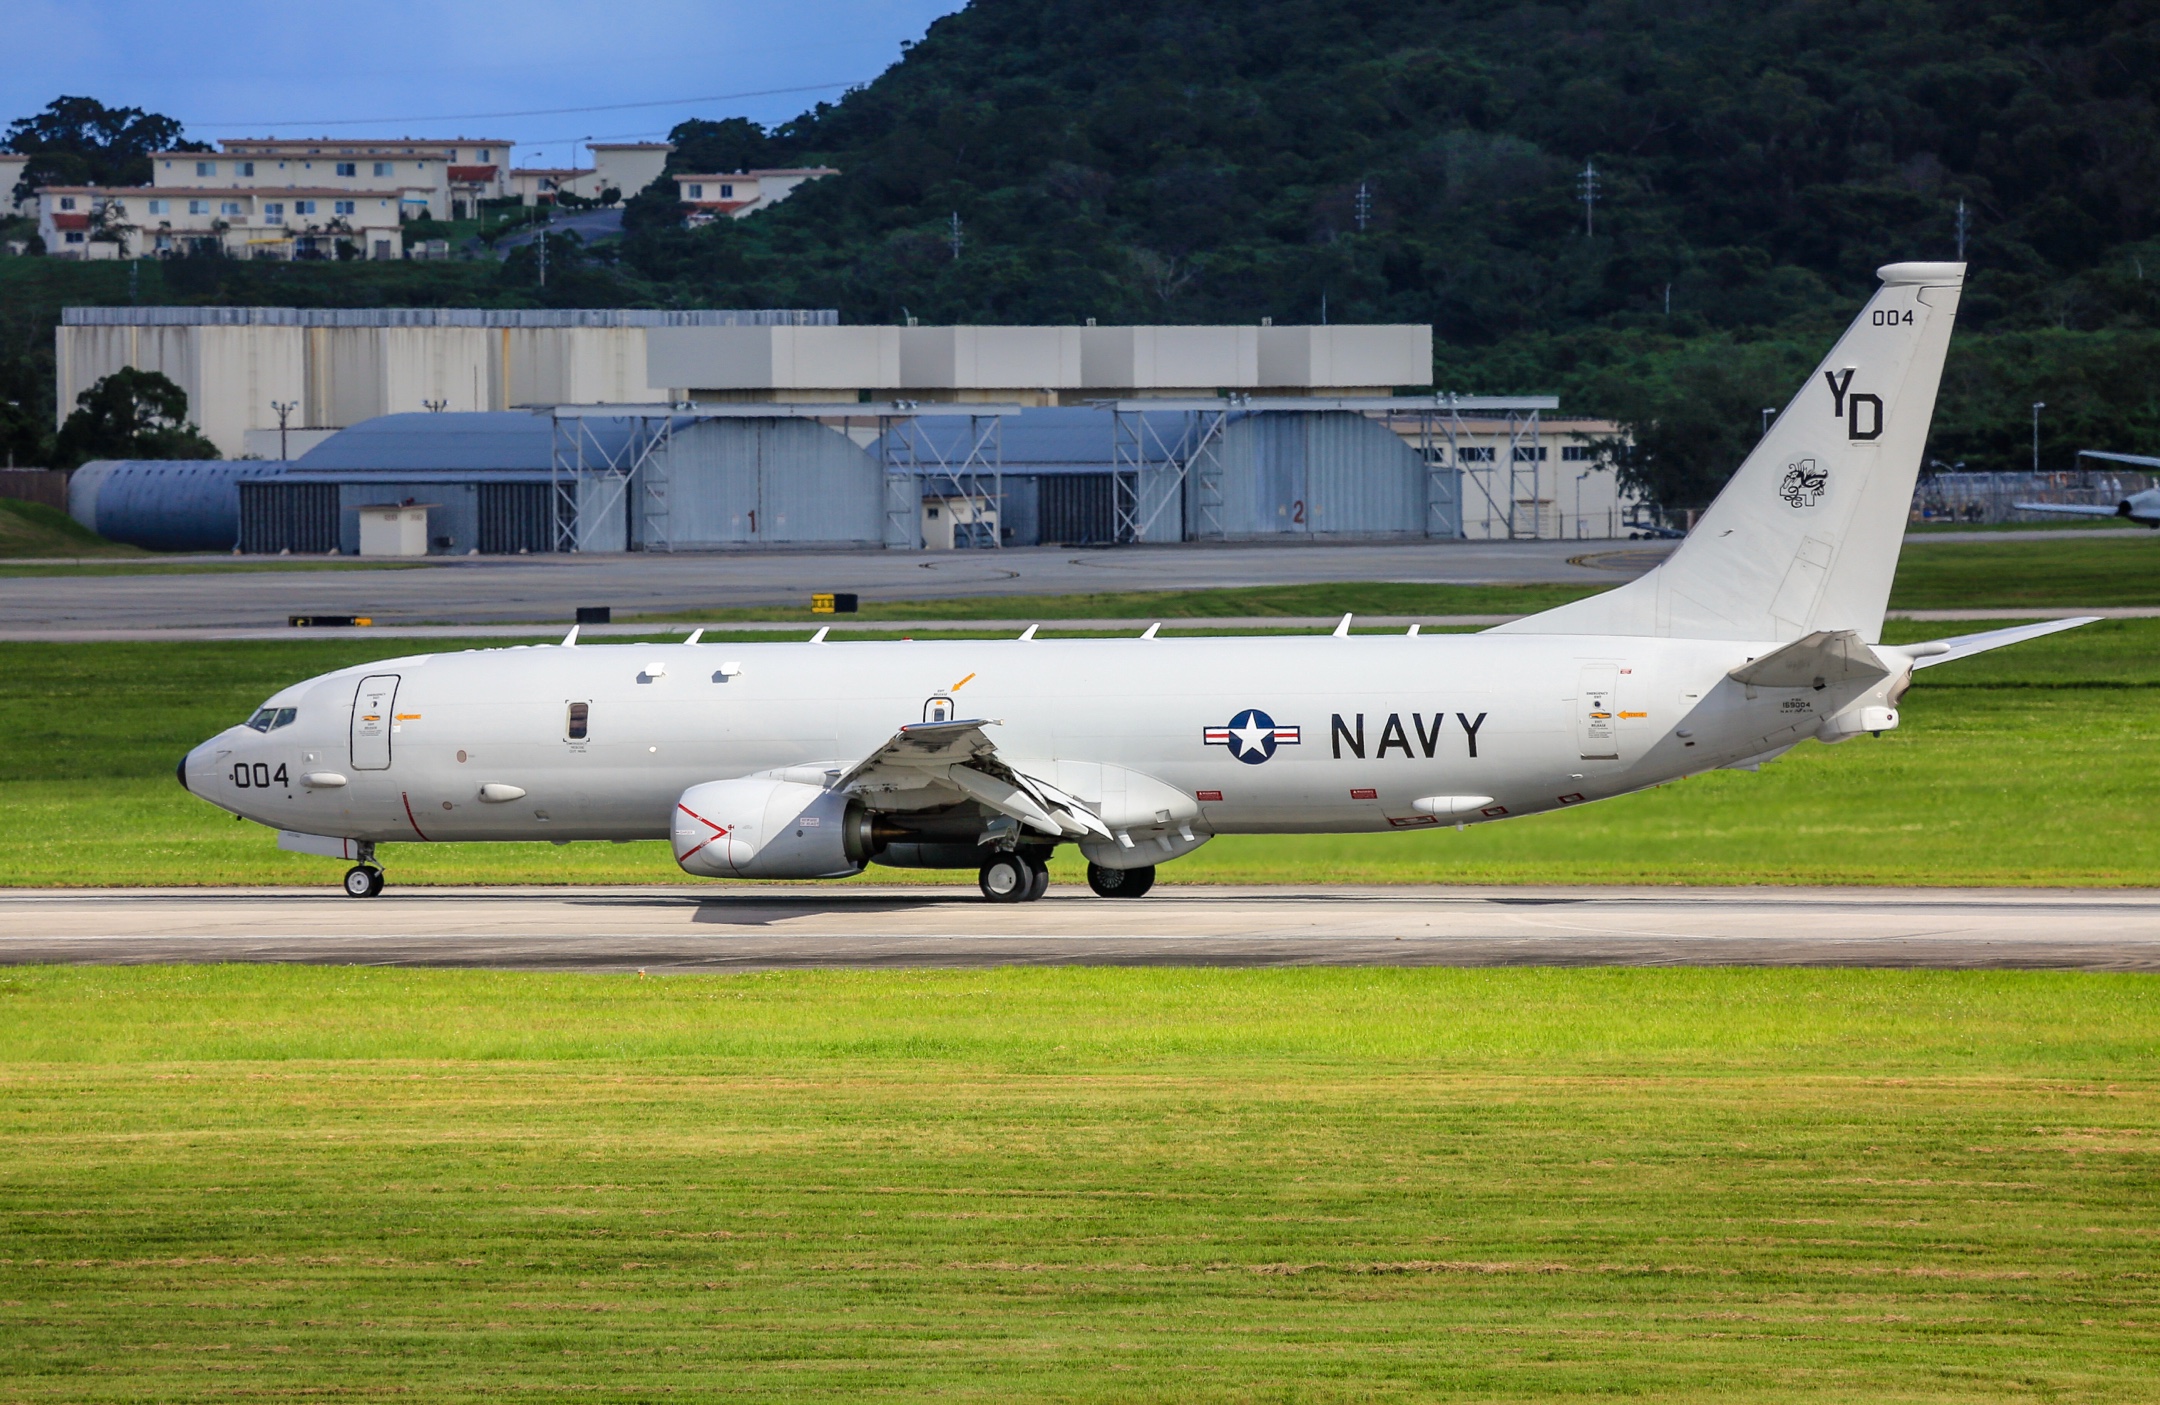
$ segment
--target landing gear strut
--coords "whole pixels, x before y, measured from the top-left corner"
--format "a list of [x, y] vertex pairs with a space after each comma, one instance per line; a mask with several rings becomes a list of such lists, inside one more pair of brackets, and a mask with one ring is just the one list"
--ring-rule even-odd
[[353, 898], [379, 896], [384, 886], [384, 870], [371, 864], [359, 864], [348, 870], [344, 877], [343, 883], [345, 892]]
[[1087, 873], [1089, 886], [1099, 896], [1110, 898], [1137, 898], [1146, 894], [1155, 882], [1156, 868], [1151, 865], [1127, 869], [1115, 869], [1089, 863]]

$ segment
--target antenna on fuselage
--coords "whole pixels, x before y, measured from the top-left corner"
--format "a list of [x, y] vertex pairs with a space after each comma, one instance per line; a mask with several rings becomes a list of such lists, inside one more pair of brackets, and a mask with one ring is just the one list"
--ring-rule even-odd
[[1031, 623], [1018, 638], [1021, 641], [1028, 641], [1035, 638], [1038, 626]]
[[580, 626], [574, 625], [561, 642], [561, 647], [571, 647], [576, 645]]
[[688, 645], [695, 645], [699, 643], [703, 632], [703, 627], [699, 627], [692, 632], [685, 642]]
[[1151, 640], [1156, 638], [1161, 624], [1158, 622], [1150, 625], [1143, 633], [1140, 638], [1144, 640]]
[[1333, 637], [1348, 637], [1353, 616], [1350, 612], [1345, 614], [1333, 631]]
[[821, 644], [825, 642], [830, 626], [820, 626], [807, 642], [814, 644]]

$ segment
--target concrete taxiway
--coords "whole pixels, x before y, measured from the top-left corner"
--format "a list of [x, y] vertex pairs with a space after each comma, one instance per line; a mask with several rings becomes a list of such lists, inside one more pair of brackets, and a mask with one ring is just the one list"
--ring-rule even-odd
[[1762, 965], [2160, 971], [2160, 891], [2124, 890], [1760, 888], [1748, 889], [1163, 886], [1139, 901], [1107, 901], [1063, 885], [1035, 905], [993, 905], [963, 887], [681, 887], [396, 889], [376, 900], [350, 900], [335, 889], [23, 890], [0, 892], [0, 964], [254, 962], [664, 972], [821, 967], [972, 967], [1015, 964], [1216, 965]]
[[608, 606], [619, 614], [671, 614], [710, 609], [806, 606], [813, 591], [852, 591], [867, 600], [929, 600], [981, 596], [1241, 588], [1348, 581], [1466, 584], [1559, 582], [1610, 586], [1655, 567], [1673, 545], [1662, 541], [1518, 541], [1278, 546], [1195, 544], [1098, 550], [1048, 548], [946, 552], [784, 552], [439, 558], [415, 567], [173, 571], [143, 575], [66, 574], [0, 577], [0, 639], [110, 638], [115, 632], [284, 630], [291, 614], [367, 615], [379, 625], [568, 623], [578, 606]]

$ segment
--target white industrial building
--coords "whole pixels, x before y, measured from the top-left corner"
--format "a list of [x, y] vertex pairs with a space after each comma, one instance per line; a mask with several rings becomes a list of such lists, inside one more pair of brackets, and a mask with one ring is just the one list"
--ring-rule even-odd
[[[65, 309], [56, 334], [56, 408], [62, 422], [80, 393], [123, 366], [158, 371], [182, 386], [197, 427], [228, 457], [262, 453], [280, 426], [279, 404], [288, 429], [328, 430], [399, 412], [505, 410], [518, 406], [571, 402], [664, 403], [670, 393], [648, 377], [646, 331], [671, 325], [721, 325], [754, 321], [833, 322], [835, 312], [757, 311], [354, 309], [122, 307]], [[292, 446], [295, 454], [321, 440], [319, 434]]]

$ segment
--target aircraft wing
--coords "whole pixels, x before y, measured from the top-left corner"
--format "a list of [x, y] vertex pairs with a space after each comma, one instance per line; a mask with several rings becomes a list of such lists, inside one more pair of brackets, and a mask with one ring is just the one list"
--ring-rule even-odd
[[2104, 617], [2088, 616], [2038, 622], [2026, 625], [1921, 643], [1883, 647], [1904, 652], [1912, 656], [1915, 670], [1986, 652], [1993, 649], [2096, 622]]
[[2017, 510], [2058, 514], [2113, 518], [2122, 515], [2119, 508], [2111, 506], [2028, 502], [2014, 502], [2010, 505]]
[[970, 798], [1029, 827], [1055, 838], [1112, 837], [1107, 825], [1079, 801], [1041, 780], [1021, 773], [1005, 762], [983, 729], [998, 723], [981, 719], [903, 725], [889, 740], [834, 782], [831, 788], [860, 794], [876, 809], [878, 797], [897, 798], [904, 792], [951, 791], [953, 799]]

